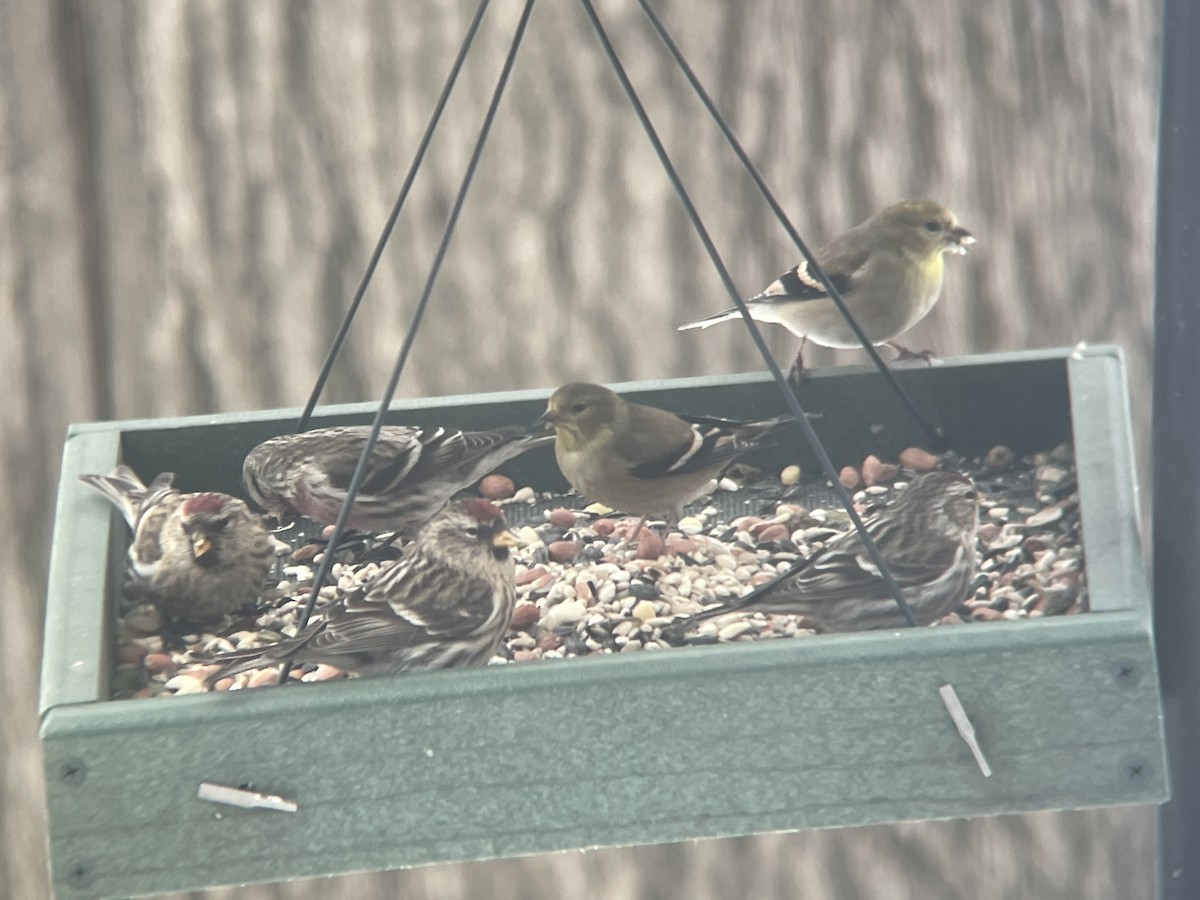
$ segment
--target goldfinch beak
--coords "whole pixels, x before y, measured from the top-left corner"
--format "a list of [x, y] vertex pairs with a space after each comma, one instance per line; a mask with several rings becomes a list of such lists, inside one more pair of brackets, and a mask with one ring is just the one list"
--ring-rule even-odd
[[949, 232], [948, 237], [951, 245], [949, 251], [959, 255], [965, 255], [968, 251], [968, 247], [976, 242], [974, 235], [965, 229], [960, 227], [956, 227]]
[[513, 531], [506, 529], [495, 534], [492, 539], [492, 546], [499, 548], [515, 548], [524, 546], [525, 544]]
[[201, 534], [194, 537], [192, 542], [193, 552], [193, 556], [198, 559], [203, 557], [213, 550], [213, 545], [212, 540], [206, 535]]
[[547, 430], [553, 428], [556, 424], [558, 420], [558, 415], [553, 409], [548, 409], [535, 421], [535, 426]]

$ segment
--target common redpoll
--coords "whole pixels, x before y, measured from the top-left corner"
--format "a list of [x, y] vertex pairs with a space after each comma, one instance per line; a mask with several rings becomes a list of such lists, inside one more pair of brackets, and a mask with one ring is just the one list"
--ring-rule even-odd
[[[864, 523], [920, 625], [936, 621], [967, 598], [976, 567], [977, 494], [971, 479], [957, 472], [941, 471], [917, 477], [885, 509]], [[900, 627], [907, 624], [895, 600], [866, 551], [857, 530], [852, 529], [831, 540], [798, 574], [749, 602], [736, 599], [704, 611], [678, 624], [690, 627], [695, 623], [741, 609], [805, 616], [825, 632], [850, 631]]]
[[134, 534], [127, 556], [138, 584], [168, 618], [197, 622], [211, 622], [254, 601], [260, 594], [274, 556], [274, 541], [258, 516], [252, 513], [243, 501], [223, 493], [182, 493], [172, 487], [174, 473], [160, 473], [147, 487], [130, 467], [119, 465], [109, 475], [87, 474], [80, 480], [100, 492], [119, 508]]
[[[439, 427], [384, 426], [381, 430], [347, 526], [368, 531], [398, 530], [411, 533], [430, 520], [456, 494], [503, 463], [551, 439], [519, 427], [506, 427], [472, 433]], [[346, 492], [369, 433], [369, 426], [347, 426], [320, 429], [272, 438], [256, 446], [245, 459], [242, 476], [252, 500], [277, 518], [298, 514], [323, 524], [334, 524], [345, 501]]]
[[[935, 201], [913, 199], [893, 204], [819, 249], [814, 255], [868, 338], [875, 344], [890, 344], [902, 357], [930, 358], [929, 352], [914, 353], [891, 342], [913, 326], [930, 312], [942, 291], [945, 252], [963, 254], [976, 238], [958, 224], [953, 213]], [[805, 261], [772, 282], [764, 291], [745, 302], [753, 318], [760, 322], [781, 324], [802, 340], [793, 369], [794, 375], [803, 371], [802, 350], [807, 339], [831, 348], [854, 348], [862, 345], [817, 278], [809, 272]], [[736, 307], [679, 327], [679, 331], [700, 328], [741, 317]]]
[[292, 660], [298, 663], [325, 663], [355, 674], [393, 674], [416, 669], [452, 668], [483, 665], [494, 655], [510, 623], [515, 602], [515, 568], [509, 549], [518, 544], [498, 507], [484, 499], [474, 498], [452, 502], [421, 530], [396, 563], [364, 586], [363, 593], [348, 596], [295, 637], [264, 647], [228, 652], [214, 659], [225, 666], [207, 679], [210, 685], [235, 674]]
[[585, 383], [571, 383], [556, 389], [538, 423], [553, 427], [556, 434], [555, 453], [560, 470], [573, 487], [584, 496], [620, 511], [641, 515], [665, 514], [669, 521], [678, 521], [684, 505], [702, 495], [711, 480], [737, 457], [759, 446], [761, 439], [788, 416], [753, 422], [677, 415], [651, 406], [630, 403], [604, 386]]

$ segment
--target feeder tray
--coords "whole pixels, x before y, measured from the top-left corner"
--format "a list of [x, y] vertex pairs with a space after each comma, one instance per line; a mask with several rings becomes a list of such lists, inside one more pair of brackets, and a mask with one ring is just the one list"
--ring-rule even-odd
[[[51, 566], [41, 704], [54, 882], [59, 897], [116, 897], [562, 850], [832, 826], [1161, 802], [1167, 798], [1162, 720], [1133, 473], [1125, 377], [1119, 349], [1099, 347], [964, 358], [900, 370], [900, 379], [963, 455], [975, 456], [1002, 442], [1021, 454], [1074, 443], [1091, 611], [1068, 617], [768, 641], [145, 700], [107, 700], [128, 530], [118, 515], [77, 480], [125, 461], [145, 477], [174, 470], [179, 487], [240, 493], [241, 459], [260, 440], [292, 429], [296, 410], [72, 426], [65, 447]], [[834, 461], [858, 461], [868, 452], [890, 457], [923, 438], [873, 370], [853, 368], [812, 372], [800, 395]], [[617, 388], [631, 398], [676, 410], [747, 418], [779, 414], [783, 403], [769, 377], [756, 375], [636, 383]], [[548, 391], [398, 401], [391, 421], [473, 428], [531, 422], [543, 411]], [[504, 466], [509, 476], [540, 491], [565, 488], [548, 449], [540, 448]], [[942, 685], [954, 685], [994, 774], [985, 779], [938, 696]], [[769, 470], [791, 461], [815, 469], [809, 450], [790, 438], [748, 460]], [[313, 426], [369, 422], [373, 405], [331, 407], [314, 417]]]

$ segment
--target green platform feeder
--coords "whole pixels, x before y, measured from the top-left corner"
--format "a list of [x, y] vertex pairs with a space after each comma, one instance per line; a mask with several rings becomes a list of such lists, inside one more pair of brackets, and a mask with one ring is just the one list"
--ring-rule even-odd
[[[1071, 441], [1075, 449], [1090, 611], [1074, 616], [732, 644], [148, 700], [108, 700], [118, 596], [129, 535], [121, 519], [77, 478], [125, 462], [145, 476], [174, 470], [179, 487], [240, 493], [241, 460], [257, 442], [293, 428], [297, 410], [72, 426], [65, 446], [50, 577], [41, 703], [54, 881], [59, 898], [116, 897], [554, 851], [834, 826], [1160, 802], [1167, 797], [1162, 720], [1134, 480], [1125, 374], [1118, 349], [1097, 347], [964, 358], [903, 369], [898, 376], [964, 455], [975, 456], [1002, 442], [1021, 455]], [[875, 371], [855, 368], [814, 372], [800, 394], [835, 462], [896, 453], [924, 438]], [[781, 413], [783, 402], [769, 377], [756, 375], [634, 383], [617, 390], [665, 408], [747, 418]], [[394, 421], [476, 428], [533, 421], [544, 410], [548, 390], [396, 402]], [[295, 803], [295, 811], [236, 808], [199, 799], [201, 784], [244, 787]], [[504, 467], [517, 482], [545, 491], [564, 488], [550, 451], [542, 447]], [[985, 778], [938, 695], [941, 685], [953, 684], [994, 774]], [[764, 467], [798, 461], [810, 472], [817, 466], [796, 431], [754, 460]], [[313, 426], [370, 421], [372, 405], [327, 407]]]

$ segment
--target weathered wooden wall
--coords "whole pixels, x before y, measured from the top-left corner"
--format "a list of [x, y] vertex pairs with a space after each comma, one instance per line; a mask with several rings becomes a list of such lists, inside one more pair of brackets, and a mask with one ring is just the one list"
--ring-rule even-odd
[[[0, 508], [3, 627], [0, 631], [0, 894], [28, 899], [48, 893], [35, 702], [42, 601], [60, 445], [67, 422], [301, 404], [402, 177], [473, 6], [466, 0], [307, 2], [0, 0], [0, 374], [0, 464], [8, 494]], [[944, 199], [981, 238], [972, 256], [951, 261], [944, 303], [905, 342], [945, 354], [1115, 339], [1128, 349], [1142, 450], [1146, 436], [1157, 78], [1157, 5], [1123, 0], [973, 4], [939, 0], [674, 3], [658, 7], [802, 231], [816, 244], [890, 201], [919, 193]], [[756, 365], [750, 341], [734, 326], [677, 336], [673, 326], [728, 303], [575, 4], [542, 0], [400, 392], [427, 394], [743, 370]], [[1152, 816], [1142, 809], [792, 835], [470, 865], [234, 892], [239, 897], [489, 896], [706, 897], [748, 896], [1150, 897], [1153, 867]], [[496, 0], [327, 399], [365, 400], [380, 391], [417, 297], [519, 8], [516, 0]], [[741, 289], [750, 294], [797, 257], [648, 31], [635, 3], [612, 1], [600, 8]], [[773, 347], [785, 355], [793, 342], [773, 333]]]

